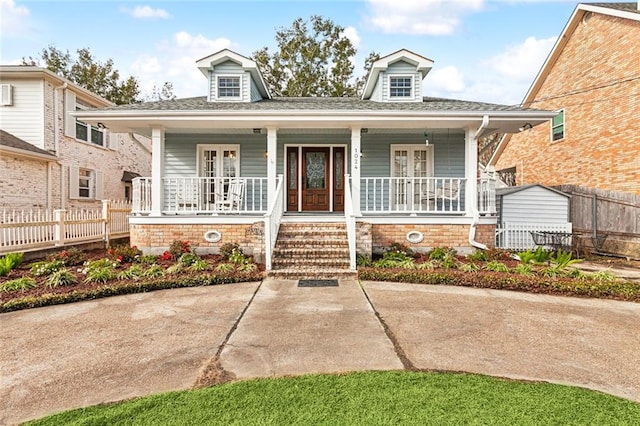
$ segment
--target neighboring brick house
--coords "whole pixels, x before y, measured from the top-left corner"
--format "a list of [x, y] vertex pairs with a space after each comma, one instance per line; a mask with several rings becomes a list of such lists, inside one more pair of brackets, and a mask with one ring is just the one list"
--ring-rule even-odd
[[0, 66], [0, 85], [2, 92], [0, 110], [0, 209], [57, 208], [81, 208], [100, 207], [102, 199], [122, 200], [131, 197], [131, 177], [150, 174], [151, 169], [151, 149], [149, 139], [131, 134], [111, 133], [105, 128], [86, 124], [70, 116], [72, 112], [82, 109], [113, 106], [110, 102], [45, 69], [31, 66]]
[[590, 3], [578, 5], [561, 35], [523, 101], [523, 106], [558, 111], [558, 116], [548, 123], [504, 138], [490, 162], [499, 171], [515, 173], [515, 184], [540, 183], [546, 185], [574, 184], [580, 186], [640, 194], [640, 3]]

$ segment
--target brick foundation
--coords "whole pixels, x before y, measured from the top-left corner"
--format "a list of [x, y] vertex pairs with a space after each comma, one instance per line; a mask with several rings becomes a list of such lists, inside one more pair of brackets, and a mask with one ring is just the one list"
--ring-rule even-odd
[[[368, 254], [382, 252], [393, 243], [401, 243], [418, 252], [425, 252], [435, 247], [452, 247], [462, 254], [469, 253], [475, 249], [469, 244], [469, 225], [437, 224], [369, 224], [359, 223], [358, 242], [358, 254], [366, 255], [366, 249], [370, 247]], [[476, 227], [475, 240], [490, 247], [494, 246], [495, 225], [482, 224]], [[418, 243], [410, 243], [405, 236], [412, 231], [417, 231], [423, 234], [423, 240]], [[360, 230], [366, 229], [367, 224], [370, 228], [369, 235], [371, 239], [370, 244], [367, 240], [367, 233]]]
[[[264, 262], [264, 222], [256, 222], [252, 224], [130, 224], [130, 239], [131, 245], [135, 245], [146, 254], [160, 254], [169, 248], [170, 244], [176, 240], [186, 240], [199, 254], [218, 253], [221, 246], [226, 243], [237, 243], [246, 255], [253, 255], [257, 262]], [[207, 242], [204, 237], [205, 233], [213, 230], [218, 231], [221, 235], [220, 242]]]

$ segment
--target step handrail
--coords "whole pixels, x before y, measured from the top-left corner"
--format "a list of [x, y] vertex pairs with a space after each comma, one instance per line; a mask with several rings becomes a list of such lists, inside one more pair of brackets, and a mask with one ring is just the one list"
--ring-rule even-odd
[[349, 250], [349, 258], [350, 270], [355, 271], [356, 269], [356, 227], [355, 216], [353, 206], [353, 202], [351, 193], [350, 176], [349, 174], [345, 174], [344, 203], [345, 207], [344, 210]]
[[284, 212], [283, 175], [279, 174], [277, 177], [277, 183], [274, 196], [273, 201], [264, 217], [264, 230], [265, 236], [264, 240], [265, 248], [265, 267], [268, 272], [272, 269], [272, 258], [279, 230], [281, 220]]

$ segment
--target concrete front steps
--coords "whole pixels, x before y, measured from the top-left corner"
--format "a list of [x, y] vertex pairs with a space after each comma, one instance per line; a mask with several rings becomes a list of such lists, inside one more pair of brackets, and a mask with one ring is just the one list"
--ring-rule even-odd
[[349, 253], [346, 227], [344, 223], [325, 222], [321, 223], [281, 223], [272, 259], [272, 270], [268, 272], [268, 277], [278, 279], [289, 279], [293, 280], [306, 279], [326, 279], [357, 278], [356, 272], [349, 269]]

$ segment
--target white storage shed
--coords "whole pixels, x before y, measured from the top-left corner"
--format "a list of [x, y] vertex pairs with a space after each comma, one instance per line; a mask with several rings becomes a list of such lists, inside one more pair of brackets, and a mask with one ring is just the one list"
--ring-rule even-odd
[[[533, 249], [537, 246], [530, 232], [547, 233], [570, 234], [572, 230], [570, 220], [570, 195], [564, 193], [555, 189], [538, 184], [519, 186], [496, 189], [496, 206], [498, 214], [498, 223], [496, 231], [496, 247], [506, 249], [516, 249], [520, 250]], [[565, 238], [564, 245], [570, 245], [570, 238]]]

